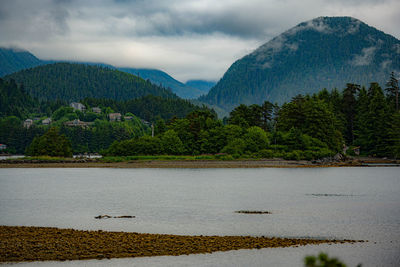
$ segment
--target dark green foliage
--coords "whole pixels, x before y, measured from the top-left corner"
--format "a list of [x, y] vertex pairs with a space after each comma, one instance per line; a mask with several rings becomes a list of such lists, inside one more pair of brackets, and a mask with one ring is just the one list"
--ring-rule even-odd
[[51, 100], [60, 99], [70, 101], [77, 101], [86, 97], [107, 98], [119, 100], [136, 98], [148, 95], [152, 95], [170, 98], [177, 98], [177, 96], [167, 89], [154, 85], [148, 81], [146, 81], [141, 78], [127, 73], [98, 66], [93, 66], [82, 64], [58, 63], [40, 66], [27, 70], [23, 70], [5, 77], [6, 80], [13, 79], [18, 83], [24, 84], [26, 90], [30, 95], [35, 97], [40, 100]]
[[[346, 264], [345, 264], [338, 259], [336, 258], [330, 258], [327, 254], [323, 253], [319, 253], [318, 257], [314, 256], [306, 256], [304, 260], [305, 267], [346, 267]], [[359, 264], [358, 267], [361, 267], [361, 264]]]
[[235, 125], [238, 125], [245, 128], [255, 126], [261, 127], [262, 129], [267, 130], [272, 127], [272, 123], [273, 113], [277, 106], [267, 101], [266, 101], [260, 106], [255, 104], [248, 106], [242, 104], [237, 107], [231, 111], [229, 118], [228, 123]]
[[391, 72], [390, 78], [388, 82], [386, 84], [387, 88], [385, 89], [389, 94], [390, 101], [394, 107], [396, 111], [399, 111], [399, 88], [398, 79], [396, 79], [394, 72]]
[[277, 128], [281, 131], [288, 131], [293, 128], [297, 129], [301, 132], [319, 140], [327, 144], [329, 149], [339, 152], [342, 148], [342, 134], [337, 130], [338, 126], [338, 122], [333, 113], [325, 102], [318, 99], [298, 96], [291, 102], [283, 105], [279, 112]]
[[344, 137], [346, 141], [346, 143], [351, 144], [354, 142], [354, 122], [356, 114], [356, 95], [360, 89], [360, 85], [352, 84], [348, 83], [343, 91], [343, 97], [342, 108], [344, 117], [346, 121], [347, 126], [344, 133]]
[[360, 106], [359, 112], [363, 112], [363, 114], [358, 114], [359, 118], [361, 118], [361, 126], [358, 132], [358, 137], [355, 141], [355, 144], [361, 145], [361, 151], [372, 155], [381, 156], [387, 155], [388, 143], [389, 116], [387, 103], [386, 102], [385, 97], [381, 88], [378, 83], [371, 83], [367, 96], [368, 102]]
[[126, 140], [119, 142], [115, 141], [106, 152], [106, 155], [130, 156], [133, 155], [157, 155], [162, 154], [161, 149], [161, 143], [159, 137], [143, 136], [137, 139]]
[[24, 117], [28, 114], [34, 111], [35, 108], [39, 103], [27, 94], [22, 86], [17, 86], [14, 80], [7, 81], [0, 79], [0, 117], [11, 116], [16, 116], [20, 118]]
[[173, 154], [178, 155], [183, 154], [184, 150], [184, 147], [182, 142], [177, 134], [174, 130], [168, 130], [162, 134], [160, 139], [161, 145], [161, 150], [163, 154], [171, 155]]
[[384, 154], [388, 156], [388, 154], [394, 158], [400, 158], [400, 112], [395, 112], [391, 117], [389, 122], [388, 141], [388, 148], [387, 146], [388, 151]]
[[18, 118], [14, 116], [9, 116], [11, 117], [0, 118], [0, 143], [6, 144], [8, 148], [14, 150], [18, 154], [23, 154], [28, 146], [36, 135], [42, 135], [46, 130], [40, 127], [33, 126], [28, 129], [23, 127], [23, 121]]
[[246, 146], [245, 151], [250, 154], [250, 153], [254, 153], [267, 148], [269, 144], [269, 140], [265, 131], [260, 128], [256, 126], [254, 126], [249, 128], [243, 138], [245, 142]]
[[368, 85], [372, 80], [384, 85], [387, 80], [387, 73], [394, 69], [399, 70], [400, 62], [400, 55], [397, 50], [400, 45], [400, 41], [395, 38], [351, 17], [321, 17], [310, 21], [302, 23], [266, 43], [250, 54], [234, 62], [221, 79], [210, 91], [206, 96], [199, 98], [204, 102], [221, 107], [228, 111], [241, 104], [249, 105], [254, 104], [260, 104], [266, 101], [282, 104], [298, 94], [312, 94], [323, 88], [344, 88], [347, 81], [362, 85]]
[[33, 55], [29, 52], [18, 49], [14, 49], [0, 48], [0, 77], [9, 74], [25, 69], [35, 67], [39, 65], [45, 64], [46, 63], [38, 59]]
[[108, 99], [87, 98], [82, 101], [87, 107], [110, 107], [114, 110], [124, 114], [128, 113], [132, 113], [141, 118], [151, 122], [157, 121], [159, 119], [169, 120], [174, 117], [183, 118], [189, 113], [195, 110], [209, 110], [205, 107], [199, 107], [187, 101], [179, 98], [165, 98], [158, 96], [149, 95], [138, 98], [129, 100], [119, 101]]
[[72, 157], [72, 151], [70, 142], [64, 135], [60, 135], [58, 129], [52, 126], [44, 135], [35, 137], [30, 145], [26, 150], [26, 154], [32, 156], [41, 156], [46, 155], [44, 156], [63, 157]]

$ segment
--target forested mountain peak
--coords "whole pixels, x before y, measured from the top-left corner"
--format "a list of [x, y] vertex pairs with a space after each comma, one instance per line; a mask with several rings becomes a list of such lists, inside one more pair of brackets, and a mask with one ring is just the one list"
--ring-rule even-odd
[[29, 68], [37, 66], [43, 64], [43, 62], [27, 51], [19, 48], [0, 48], [0, 77], [20, 70]]
[[5, 76], [5, 80], [13, 79], [18, 83], [24, 85], [26, 91], [32, 96], [41, 100], [49, 100], [60, 99], [70, 101], [77, 101], [86, 97], [103, 98], [108, 98], [118, 100], [130, 99], [150, 95], [172, 98], [178, 98], [171, 91], [153, 84], [137, 76], [105, 67], [81, 64], [63, 63], [54, 63], [20, 71], [11, 75]]
[[202, 100], [211, 104], [217, 105], [229, 110], [241, 103], [250, 104], [254, 103], [258, 104], [266, 100], [281, 103], [288, 101], [297, 94], [313, 93], [323, 88], [344, 88], [345, 84], [349, 82], [366, 85], [373, 81], [384, 84], [389, 77], [391, 71], [400, 71], [400, 41], [393, 37], [368, 25], [357, 19], [350, 17], [320, 17], [315, 19], [301, 23], [269, 41], [248, 55], [237, 61], [232, 65], [213, 89]]

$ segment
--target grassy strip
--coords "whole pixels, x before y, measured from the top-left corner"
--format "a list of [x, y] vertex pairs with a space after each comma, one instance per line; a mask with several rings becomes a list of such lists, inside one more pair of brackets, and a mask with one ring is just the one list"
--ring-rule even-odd
[[138, 160], [147, 161], [151, 160], [172, 161], [183, 161], [206, 160], [232, 160], [234, 159], [228, 156], [230, 155], [200, 155], [196, 156], [184, 155], [145, 155], [141, 156], [107, 156], [99, 159], [99, 161], [104, 162], [115, 162], [134, 161]]
[[192, 236], [130, 233], [122, 232], [86, 231], [45, 227], [34, 227], [0, 226], [0, 262], [40, 261], [49, 260], [75, 260], [132, 257], [171, 255], [179, 255], [199, 253], [210, 253], [218, 251], [224, 251], [242, 249], [255, 249], [275, 247], [293, 247], [311, 244], [316, 245], [326, 243], [349, 243], [360, 242], [353, 240], [325, 240], [257, 237], [243, 236]]

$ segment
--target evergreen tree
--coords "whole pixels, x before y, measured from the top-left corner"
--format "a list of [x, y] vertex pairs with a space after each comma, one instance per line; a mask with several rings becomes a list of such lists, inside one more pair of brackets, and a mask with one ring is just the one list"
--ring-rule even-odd
[[366, 121], [369, 128], [366, 132], [367, 145], [367, 149], [368, 153], [373, 155], [380, 156], [384, 156], [388, 153], [386, 150], [388, 146], [388, 109], [383, 92], [378, 83], [372, 83], [368, 91], [369, 100], [368, 111]]
[[27, 149], [26, 154], [33, 156], [39, 156], [44, 155], [51, 156], [72, 157], [72, 151], [70, 142], [64, 135], [60, 135], [58, 129], [52, 126], [44, 135], [35, 137], [30, 145]]
[[356, 107], [355, 126], [354, 132], [355, 138], [354, 145], [361, 147], [361, 151], [367, 151], [368, 149], [369, 136], [370, 126], [368, 123], [369, 109], [369, 98], [365, 87], [362, 87], [358, 94]]
[[400, 112], [395, 112], [392, 116], [392, 117], [389, 123], [390, 127], [388, 133], [388, 140], [389, 144], [388, 149], [390, 152], [391, 156], [397, 159], [400, 158]]
[[399, 88], [398, 81], [395, 77], [395, 76], [394, 72], [392, 72], [389, 80], [386, 85], [387, 86], [386, 90], [389, 94], [389, 98], [391, 98], [394, 103], [395, 109], [397, 111], [399, 111]]
[[345, 88], [343, 92], [343, 105], [342, 105], [344, 117], [345, 117], [346, 125], [344, 135], [347, 144], [353, 144], [354, 140], [354, 123], [356, 112], [356, 95], [359, 90], [360, 90], [360, 86], [355, 84], [348, 83]]

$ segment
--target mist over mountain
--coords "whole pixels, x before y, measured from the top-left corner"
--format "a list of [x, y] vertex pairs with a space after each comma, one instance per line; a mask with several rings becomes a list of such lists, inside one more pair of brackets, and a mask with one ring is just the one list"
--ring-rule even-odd
[[16, 48], [0, 48], [0, 77], [19, 71], [42, 65], [68, 62], [69, 63], [103, 67], [111, 69], [117, 69], [121, 71], [135, 75], [138, 75], [145, 80], [149, 79], [153, 84], [170, 89], [181, 98], [189, 99], [193, 99], [207, 93], [214, 84], [211, 82], [199, 80], [190, 84], [192, 85], [185, 84], [175, 79], [168, 74], [160, 70], [154, 69], [130, 68], [118, 68], [105, 63], [93, 62], [72, 61], [58, 60], [40, 60], [28, 51]]
[[204, 94], [208, 93], [211, 88], [217, 83], [213, 81], [197, 80], [189, 80], [184, 84], [190, 87], [198, 89], [202, 91], [202, 94]]
[[129, 68], [118, 68], [118, 70], [136, 75], [146, 80], [148, 79], [156, 85], [160, 85], [164, 87], [169, 88], [177, 95], [182, 98], [189, 99], [193, 99], [207, 93], [211, 87], [206, 90], [203, 84], [208, 82], [201, 81], [198, 83], [192, 85], [185, 84], [175, 79], [168, 74], [160, 70], [154, 69]]
[[269, 41], [251, 53], [233, 63], [221, 79], [210, 91], [207, 95], [198, 100], [230, 110], [240, 104], [260, 104], [266, 100], [282, 104], [298, 94], [314, 93], [324, 88], [331, 89], [335, 88], [342, 89], [346, 83], [355, 83], [368, 86], [370, 82], [378, 82], [383, 86], [389, 78], [390, 71], [400, 71], [400, 41], [392, 36], [376, 29], [354, 18], [348, 17], [321, 17], [301, 23]]
[[26, 69], [40, 65], [45, 64], [44, 62], [37, 58], [32, 54], [27, 51], [21, 49], [15, 48], [0, 48], [0, 77], [9, 74], [16, 72], [20, 70]]

